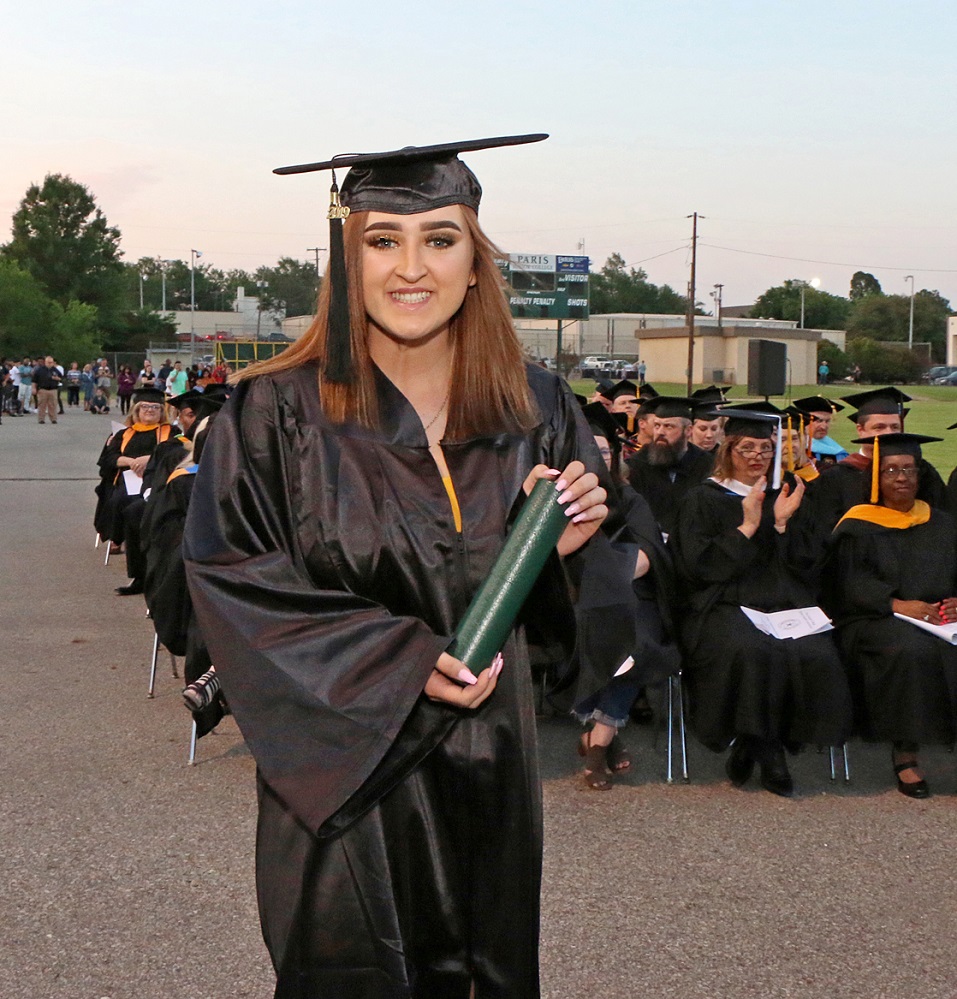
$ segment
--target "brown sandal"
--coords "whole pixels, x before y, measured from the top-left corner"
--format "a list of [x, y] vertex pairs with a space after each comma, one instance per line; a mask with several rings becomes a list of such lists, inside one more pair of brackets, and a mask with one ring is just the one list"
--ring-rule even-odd
[[610, 790], [613, 786], [608, 766], [607, 751], [608, 747], [590, 745], [590, 732], [583, 732], [578, 745], [578, 753], [585, 759], [585, 769], [584, 776], [587, 786], [594, 790]]
[[632, 761], [630, 751], [621, 738], [616, 734], [607, 748], [607, 753], [608, 765], [613, 773], [623, 772], [631, 769]]

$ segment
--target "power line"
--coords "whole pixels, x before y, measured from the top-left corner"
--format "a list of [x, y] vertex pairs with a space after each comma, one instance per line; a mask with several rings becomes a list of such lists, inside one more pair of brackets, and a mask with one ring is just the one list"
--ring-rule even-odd
[[951, 268], [930, 268], [911, 265], [904, 267], [898, 266], [852, 263], [804, 258], [739, 249], [715, 244], [708, 244], [701, 242], [701, 246], [739, 254], [805, 263], [873, 270], [918, 271], [924, 273], [933, 273], [952, 274], [957, 273], [957, 269]]

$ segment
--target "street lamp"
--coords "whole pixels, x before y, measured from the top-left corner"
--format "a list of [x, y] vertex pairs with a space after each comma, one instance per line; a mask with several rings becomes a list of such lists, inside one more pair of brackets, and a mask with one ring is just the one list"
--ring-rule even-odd
[[910, 294], [909, 321], [908, 347], [911, 351], [913, 347], [914, 315], [914, 298], [915, 294], [914, 289], [914, 275], [906, 275], [904, 281], [910, 281], [911, 285]]
[[190, 366], [194, 364], [195, 348], [195, 260], [202, 256], [202, 252], [191, 248], [190, 255], [190, 311], [191, 315], [190, 338]]
[[139, 272], [139, 305], [140, 311], [144, 311], [144, 289], [143, 285], [144, 281], [148, 279], [148, 275], [144, 274], [141, 269]]
[[258, 344], [260, 339], [261, 321], [263, 304], [262, 306], [262, 294], [265, 289], [268, 288], [268, 283], [263, 280], [258, 280], [256, 283], [259, 294], [257, 302], [258, 307], [257, 322], [257, 330], [256, 339]]
[[173, 261], [163, 259], [158, 261], [159, 267], [161, 274], [161, 309], [165, 314], [166, 310], [166, 272], [168, 267]]
[[723, 283], [716, 283], [714, 286], [715, 291], [712, 292], [712, 296], [715, 300], [716, 308], [717, 325], [719, 329], [722, 327], [722, 299]]
[[808, 287], [815, 289], [819, 288], [821, 284], [821, 279], [817, 277], [813, 277], [810, 282], [801, 280], [800, 285], [800, 317], [799, 328], [804, 330], [805, 322], [805, 292]]

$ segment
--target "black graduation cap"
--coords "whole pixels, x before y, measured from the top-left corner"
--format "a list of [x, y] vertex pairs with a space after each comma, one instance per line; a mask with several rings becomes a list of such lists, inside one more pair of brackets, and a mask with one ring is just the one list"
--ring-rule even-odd
[[682, 418], [690, 420], [692, 416], [692, 402], [689, 398], [680, 397], [658, 396], [645, 403], [644, 409], [661, 419], [676, 418]]
[[859, 423], [861, 418], [873, 415], [898, 415], [903, 420], [908, 411], [902, 404], [912, 401], [911, 397], [893, 386], [888, 386], [881, 388], [853, 394], [841, 398], [856, 410], [847, 416], [852, 422]]
[[807, 414], [816, 413], [814, 412], [833, 413], [843, 411], [845, 407], [839, 403], [833, 401], [822, 396], [811, 396], [793, 401], [793, 406]]
[[179, 410], [185, 407], [192, 408], [192, 403], [202, 397], [203, 393], [199, 392], [195, 388], [167, 400], [169, 405]]
[[872, 474], [870, 502], [877, 503], [879, 499], [879, 471], [881, 456], [912, 455], [917, 459], [921, 459], [921, 444], [940, 442], [942, 438], [904, 432], [896, 432], [856, 439], [852, 443], [872, 445]]
[[692, 410], [692, 420], [699, 420], [712, 421], [722, 416], [721, 412], [715, 410], [716, 403], [721, 401], [704, 400], [706, 401], [693, 401]]
[[601, 392], [605, 397], [613, 400], [618, 397], [623, 395], [638, 398], [638, 386], [626, 379], [618, 382], [613, 385], [608, 389]]
[[[718, 415], [724, 415], [729, 417], [725, 426], [726, 439], [737, 436], [759, 439], [771, 439], [776, 431], [780, 429], [782, 412], [770, 403], [761, 402], [751, 407], [740, 406], [724, 407]], [[780, 489], [781, 477], [782, 436], [778, 433], [776, 443], [773, 470], [772, 489]], [[768, 413], [767, 408], [776, 410]]]
[[[548, 137], [545, 133], [496, 137], [416, 147], [412, 146], [386, 152], [338, 155], [326, 161], [277, 168], [272, 172], [283, 175], [328, 170], [332, 171], [329, 212], [330, 230], [330, 277], [329, 336], [324, 374], [329, 380], [344, 383], [352, 382], [353, 374], [350, 344], [351, 335], [346, 270], [343, 246], [343, 221], [353, 211], [374, 211], [402, 215], [416, 214], [455, 204], [464, 205], [478, 211], [482, 190], [474, 174], [457, 156], [462, 152], [537, 142]], [[335, 169], [350, 167], [340, 190], [336, 180]]]
[[132, 404], [143, 403], [154, 403], [163, 404], [166, 400], [165, 395], [161, 390], [150, 387], [142, 387], [134, 392], [132, 399]]
[[731, 386], [724, 387], [713, 384], [709, 386], [694, 390], [689, 397], [696, 402], [702, 404], [707, 403], [717, 404], [725, 402], [725, 395]]
[[615, 387], [615, 383], [608, 379], [602, 378], [597, 380], [596, 381], [596, 392], [600, 395], [610, 400], [613, 400], [613, 395], [610, 394]]
[[759, 401], [733, 404], [733, 405], [721, 405], [721, 414], [730, 416], [739, 411], [743, 411], [773, 416], [778, 416], [782, 415], [784, 411], [769, 401], [761, 400]]
[[223, 383], [211, 382], [204, 387], [203, 395], [208, 399], [213, 398], [224, 402], [230, 397], [231, 391], [231, 386], [227, 383]]
[[660, 393], [650, 383], [646, 383], [640, 387], [638, 395], [640, 399], [650, 399], [658, 397]]
[[585, 405], [582, 410], [594, 435], [605, 437], [613, 447], [619, 446], [618, 434], [620, 426], [618, 420], [600, 403], [596, 402]]

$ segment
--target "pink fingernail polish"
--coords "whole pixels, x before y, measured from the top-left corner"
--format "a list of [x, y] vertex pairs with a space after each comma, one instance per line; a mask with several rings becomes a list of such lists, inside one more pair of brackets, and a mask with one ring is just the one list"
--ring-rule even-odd
[[467, 667], [463, 667], [463, 669], [458, 672], [457, 677], [459, 680], [470, 685], [473, 685], [477, 683], [477, 678]]
[[574, 515], [580, 512], [581, 508], [580, 504], [576, 502], [572, 504], [566, 509], [565, 514], [568, 517], [574, 517]]
[[562, 492], [567, 488], [567, 482], [565, 479], [561, 479], [556, 482], [555, 487], [557, 491]]
[[562, 504], [566, 502], [572, 498], [572, 494], [567, 490], [561, 493], [558, 498], [558, 503]]
[[572, 518], [572, 523], [577, 524], [587, 519], [587, 513], [583, 512]]

